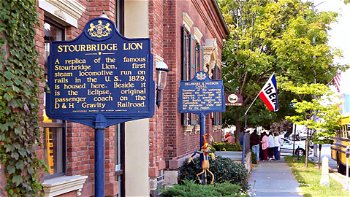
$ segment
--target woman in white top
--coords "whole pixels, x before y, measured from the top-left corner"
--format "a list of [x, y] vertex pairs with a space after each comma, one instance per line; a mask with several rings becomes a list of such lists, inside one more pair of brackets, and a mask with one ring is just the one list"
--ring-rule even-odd
[[273, 159], [275, 145], [274, 144], [274, 139], [272, 133], [269, 133], [268, 140], [268, 146], [269, 160]]
[[279, 136], [276, 132], [274, 135], [274, 146], [275, 144], [274, 150], [274, 154], [275, 160], [280, 160], [280, 148], [281, 144], [280, 143]]

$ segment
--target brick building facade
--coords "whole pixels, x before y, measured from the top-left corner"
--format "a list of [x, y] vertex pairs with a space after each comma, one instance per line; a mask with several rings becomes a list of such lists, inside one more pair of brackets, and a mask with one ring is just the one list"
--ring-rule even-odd
[[[45, 68], [51, 40], [70, 40], [76, 38], [82, 31], [87, 21], [105, 13], [111, 20], [116, 22], [116, 26], [125, 37], [132, 38], [141, 37], [150, 38], [152, 46], [151, 51], [154, 57], [154, 66], [159, 62], [164, 62], [169, 68], [166, 87], [163, 91], [163, 99], [152, 118], [133, 121], [109, 127], [105, 131], [105, 196], [143, 196], [156, 195], [158, 190], [163, 184], [176, 184], [177, 176], [177, 170], [182, 164], [186, 158], [199, 148], [199, 123], [198, 116], [191, 114], [179, 114], [178, 109], [178, 95], [180, 80], [190, 80], [196, 71], [204, 70], [214, 79], [221, 79], [221, 52], [224, 40], [228, 32], [215, 0], [185, 0], [179, 1], [167, 0], [37, 0], [38, 19], [40, 24], [37, 28], [36, 45], [39, 55], [39, 64]], [[44, 94], [40, 96], [41, 107], [40, 112], [43, 146], [38, 148], [38, 156], [46, 162], [50, 171], [43, 175], [43, 183], [46, 195], [61, 196], [94, 196], [94, 129], [77, 123], [49, 119], [45, 114], [45, 107]], [[206, 131], [210, 133], [216, 141], [221, 140], [221, 113], [211, 113], [206, 116]], [[0, 182], [4, 182], [4, 177], [0, 175]], [[155, 82], [157, 76], [154, 69]]]

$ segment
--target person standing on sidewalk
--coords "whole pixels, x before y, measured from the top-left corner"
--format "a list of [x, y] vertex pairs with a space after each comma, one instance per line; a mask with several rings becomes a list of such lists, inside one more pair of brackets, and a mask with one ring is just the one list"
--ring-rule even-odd
[[250, 136], [250, 140], [252, 151], [256, 156], [256, 161], [259, 161], [260, 159], [260, 154], [259, 156], [260, 150], [259, 151], [260, 142], [258, 134], [257, 136], [257, 132], [255, 129], [254, 131]]
[[273, 134], [270, 132], [268, 138], [268, 152], [269, 160], [272, 160], [274, 157], [274, 149], [275, 147]]
[[280, 138], [278, 134], [276, 132], [274, 135], [274, 144], [275, 148], [274, 146], [274, 152], [273, 150], [274, 154], [275, 160], [280, 160], [280, 146], [281, 146], [280, 142]]
[[262, 134], [262, 141], [261, 139], [262, 146], [263, 160], [267, 160], [268, 158], [268, 138], [266, 133], [264, 131]]
[[236, 142], [235, 141], [234, 134], [232, 133], [228, 133], [227, 137], [225, 137], [225, 142], [232, 143]]

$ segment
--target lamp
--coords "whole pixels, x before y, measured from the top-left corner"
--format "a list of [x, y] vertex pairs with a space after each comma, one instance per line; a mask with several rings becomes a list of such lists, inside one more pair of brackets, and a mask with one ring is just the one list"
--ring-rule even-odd
[[166, 87], [167, 77], [167, 73], [169, 70], [167, 64], [166, 64], [162, 61], [158, 61], [156, 62], [157, 80], [157, 88], [156, 103], [157, 107], [159, 107], [162, 100], [162, 90]]

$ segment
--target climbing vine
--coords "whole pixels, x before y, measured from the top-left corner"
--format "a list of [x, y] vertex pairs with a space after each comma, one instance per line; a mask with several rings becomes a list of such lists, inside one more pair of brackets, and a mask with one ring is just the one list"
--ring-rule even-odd
[[2, 0], [0, 3], [0, 47], [1, 49], [0, 56], [0, 154], [1, 162], [5, 168], [7, 181], [6, 190], [9, 196], [37, 196], [41, 194], [42, 187], [38, 177], [38, 172], [43, 169], [43, 162], [36, 157], [36, 148], [40, 142], [40, 134], [38, 118], [39, 101], [38, 97], [40, 89], [39, 84], [43, 77], [43, 70], [38, 63], [38, 55], [36, 51], [34, 38], [36, 34], [35, 28], [38, 24], [37, 19], [36, 0]]

